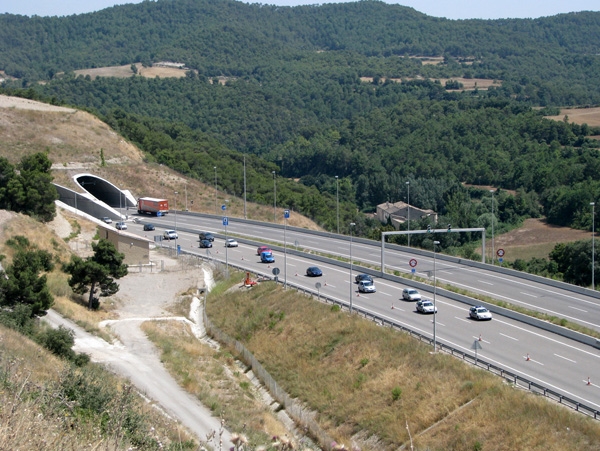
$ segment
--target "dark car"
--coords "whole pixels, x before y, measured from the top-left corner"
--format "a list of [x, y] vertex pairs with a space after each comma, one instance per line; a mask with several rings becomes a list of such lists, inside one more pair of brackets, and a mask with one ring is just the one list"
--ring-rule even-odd
[[373, 277], [367, 274], [360, 274], [355, 277], [355, 282], [358, 283], [362, 281], [368, 281], [373, 282]]
[[215, 241], [214, 240], [214, 236], [209, 232], [199, 232], [199, 239], [202, 240], [207, 240], [211, 242]]
[[200, 240], [199, 245], [200, 248], [212, 248], [212, 244], [209, 240], [203, 239], [204, 240]]
[[152, 224], [144, 224], [143, 229], [145, 231], [153, 231], [155, 230], [155, 226]]
[[313, 267], [308, 267], [306, 271], [306, 275], [310, 277], [317, 277], [322, 276], [322, 272], [321, 269], [315, 266], [311, 266]]

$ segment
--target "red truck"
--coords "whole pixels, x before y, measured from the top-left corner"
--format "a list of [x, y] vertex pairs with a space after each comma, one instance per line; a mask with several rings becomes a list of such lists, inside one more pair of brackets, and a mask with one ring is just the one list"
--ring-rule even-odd
[[168, 199], [163, 199], [146, 197], [138, 198], [138, 214], [148, 214], [152, 215], [161, 216], [167, 214], [169, 210], [168, 203]]

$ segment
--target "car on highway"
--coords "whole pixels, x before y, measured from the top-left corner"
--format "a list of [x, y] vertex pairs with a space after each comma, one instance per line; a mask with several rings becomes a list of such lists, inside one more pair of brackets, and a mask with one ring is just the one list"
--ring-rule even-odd
[[112, 219], [109, 217], [105, 217], [101, 218], [102, 221], [108, 224], [111, 224], [112, 223]]
[[202, 239], [204, 240], [199, 240], [199, 247], [202, 248], [212, 248], [212, 243], [208, 240]]
[[144, 223], [143, 230], [146, 231], [153, 231], [155, 230], [155, 226], [153, 224], [149, 223], [145, 224]]
[[174, 230], [165, 230], [163, 234], [163, 239], [170, 240], [174, 239], [178, 239], [178, 235], [176, 231]]
[[416, 289], [412, 288], [404, 288], [402, 292], [402, 297], [404, 300], [411, 301], [417, 301], [421, 300], [421, 296], [419, 292]]
[[359, 274], [355, 276], [355, 281], [357, 284], [362, 281], [369, 281], [373, 282], [373, 277], [367, 274]]
[[322, 270], [319, 268], [315, 266], [310, 266], [312, 267], [308, 267], [306, 271], [306, 275], [310, 277], [317, 277], [322, 276]]
[[376, 289], [374, 284], [373, 281], [365, 280], [361, 280], [363, 281], [358, 282], [358, 291], [364, 293], [372, 293], [376, 292]]
[[271, 249], [267, 246], [262, 245], [264, 246], [259, 246], [257, 249], [257, 255], [259, 255], [259, 256], [264, 252], [271, 252]]
[[486, 308], [482, 306], [472, 306], [469, 310], [469, 317], [478, 320], [492, 320], [492, 315], [490, 311]]
[[225, 246], [228, 247], [238, 247], [238, 243], [235, 239], [231, 238], [228, 238], [225, 243]]
[[207, 240], [211, 242], [215, 241], [214, 240], [214, 236], [209, 232], [199, 232], [199, 239], [202, 240]]
[[262, 263], [271, 263], [275, 262], [274, 256], [270, 250], [266, 251], [265, 251], [260, 254], [260, 258]]
[[416, 309], [419, 313], [430, 314], [437, 313], [437, 307], [435, 306], [434, 305], [432, 301], [428, 300], [419, 300], [416, 304]]
[[117, 222], [115, 225], [116, 229], [121, 230], [126, 230], [127, 228], [127, 224], [124, 222]]

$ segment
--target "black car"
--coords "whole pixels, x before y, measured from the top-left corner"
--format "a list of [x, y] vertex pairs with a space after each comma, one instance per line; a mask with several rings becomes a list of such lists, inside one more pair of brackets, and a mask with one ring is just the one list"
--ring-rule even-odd
[[322, 276], [322, 272], [321, 269], [315, 266], [311, 266], [313, 267], [308, 267], [306, 271], [306, 275], [310, 277], [317, 277]]
[[362, 281], [368, 281], [373, 282], [373, 277], [367, 274], [360, 274], [355, 277], [355, 282], [358, 283]]
[[202, 240], [206, 240], [212, 242], [214, 241], [214, 236], [209, 232], [199, 232], [199, 239]]
[[152, 224], [144, 224], [143, 229], [145, 231], [153, 231], [155, 230], [155, 226]]
[[212, 248], [212, 244], [209, 240], [203, 239], [204, 240], [200, 240], [199, 245], [200, 248]]

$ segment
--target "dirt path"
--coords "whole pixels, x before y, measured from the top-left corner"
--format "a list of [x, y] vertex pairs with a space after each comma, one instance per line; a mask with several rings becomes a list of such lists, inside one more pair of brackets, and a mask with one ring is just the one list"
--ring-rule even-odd
[[[165, 369], [160, 360], [159, 352], [139, 328], [144, 321], [174, 320], [188, 323], [198, 338], [202, 339], [205, 334], [201, 319], [200, 302], [198, 298], [194, 298], [190, 315], [193, 321], [183, 317], [172, 317], [167, 310], [168, 305], [176, 299], [178, 295], [192, 288], [208, 286], [212, 285], [212, 276], [209, 270], [201, 268], [183, 270], [177, 267], [177, 261], [161, 255], [155, 259], [163, 261], [165, 270], [150, 272], [146, 269], [143, 273], [132, 272], [119, 281], [120, 289], [115, 299], [117, 319], [101, 322], [99, 326], [109, 328], [118, 339], [112, 344], [98, 337], [88, 333], [73, 322], [50, 310], [44, 319], [54, 327], [61, 325], [75, 331], [74, 351], [88, 354], [94, 362], [103, 364], [116, 373], [129, 379], [138, 389], [145, 396], [158, 403], [169, 416], [177, 419], [198, 437], [203, 442], [214, 432], [218, 440], [220, 430], [223, 431], [223, 446], [228, 450], [232, 445], [230, 441], [230, 432], [222, 429], [220, 419], [212, 416], [211, 412], [198, 401], [196, 397], [183, 390]], [[218, 441], [213, 447], [219, 448]]]

